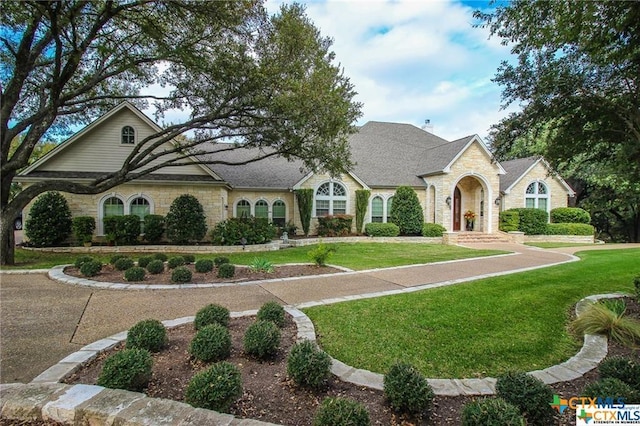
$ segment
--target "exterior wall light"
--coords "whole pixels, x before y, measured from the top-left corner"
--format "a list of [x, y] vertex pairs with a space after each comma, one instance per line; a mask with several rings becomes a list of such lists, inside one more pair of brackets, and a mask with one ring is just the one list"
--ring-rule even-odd
[[451, 207], [451, 202], [452, 200], [451, 196], [448, 196], [445, 201], [447, 202], [445, 203], [449, 206], [447, 207]]

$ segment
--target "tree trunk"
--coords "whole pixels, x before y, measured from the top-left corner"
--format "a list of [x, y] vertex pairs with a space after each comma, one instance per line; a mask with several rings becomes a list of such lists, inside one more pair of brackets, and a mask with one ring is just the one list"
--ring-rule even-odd
[[2, 215], [0, 222], [0, 265], [15, 265], [15, 241], [13, 225], [14, 217], [9, 217], [9, 215]]

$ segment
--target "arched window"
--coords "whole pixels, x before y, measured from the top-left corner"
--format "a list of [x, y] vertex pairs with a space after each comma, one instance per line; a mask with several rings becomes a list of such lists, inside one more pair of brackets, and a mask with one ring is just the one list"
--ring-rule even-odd
[[251, 215], [251, 207], [249, 201], [245, 200], [239, 200], [236, 206], [236, 213], [235, 217], [242, 218], [249, 218]]
[[382, 198], [377, 196], [372, 199], [371, 206], [371, 222], [375, 222], [382, 223], [384, 219], [384, 202]]
[[263, 218], [268, 219], [268, 204], [265, 200], [260, 200], [255, 203], [255, 217], [258, 218]]
[[103, 217], [114, 216], [120, 216], [124, 215], [124, 202], [117, 197], [113, 196], [106, 199], [103, 203]]
[[273, 203], [272, 212], [272, 221], [275, 225], [280, 227], [285, 226], [286, 222], [286, 206], [284, 202], [280, 200], [278, 200]]
[[139, 216], [140, 220], [141, 233], [144, 233], [144, 220], [147, 215], [150, 214], [150, 205], [149, 201], [145, 198], [141, 197], [138, 197], [133, 199], [130, 203], [130, 214]]
[[529, 184], [526, 190], [525, 199], [525, 208], [537, 208], [548, 212], [548, 201], [549, 197], [548, 190], [546, 186], [543, 182], [534, 182]]
[[135, 132], [132, 126], [125, 126], [122, 128], [121, 135], [121, 143], [124, 144], [134, 144], [135, 142]]
[[390, 197], [387, 201], [386, 220], [387, 224], [391, 222], [391, 210], [393, 197]]
[[318, 187], [315, 198], [316, 208], [316, 216], [321, 216], [342, 214], [346, 214], [347, 193], [345, 188], [342, 184], [335, 182], [326, 182]]

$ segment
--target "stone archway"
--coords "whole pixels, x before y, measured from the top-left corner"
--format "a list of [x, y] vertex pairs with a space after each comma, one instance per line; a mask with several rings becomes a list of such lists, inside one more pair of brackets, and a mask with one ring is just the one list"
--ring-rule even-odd
[[461, 178], [455, 186], [455, 190], [460, 192], [459, 208], [457, 210], [460, 217], [460, 226], [458, 230], [466, 230], [466, 222], [464, 218], [465, 213], [471, 210], [475, 215], [475, 219], [473, 222], [473, 231], [482, 232], [491, 232], [490, 228], [490, 215], [488, 199], [490, 192], [484, 181], [477, 176], [472, 175], [468, 175]]

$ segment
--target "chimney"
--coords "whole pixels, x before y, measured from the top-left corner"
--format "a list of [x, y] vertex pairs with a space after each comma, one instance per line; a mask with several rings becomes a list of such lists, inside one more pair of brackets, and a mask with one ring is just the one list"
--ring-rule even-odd
[[434, 128], [435, 127], [431, 124], [431, 120], [430, 119], [426, 119], [421, 127], [421, 129], [432, 134], [433, 134]]

